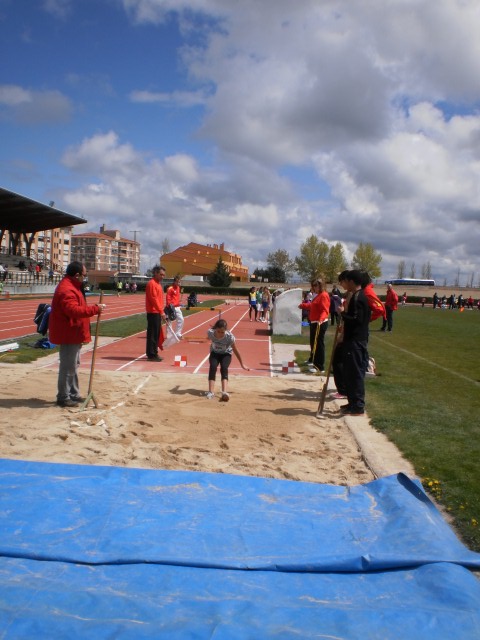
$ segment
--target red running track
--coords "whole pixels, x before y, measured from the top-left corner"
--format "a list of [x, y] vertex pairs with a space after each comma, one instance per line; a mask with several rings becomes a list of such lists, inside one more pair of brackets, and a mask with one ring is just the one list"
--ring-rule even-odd
[[[32, 299], [1, 301], [0, 306], [0, 340], [16, 339], [36, 333], [36, 326], [33, 321], [39, 303], [51, 303], [52, 297], [47, 295], [44, 299]], [[145, 296], [136, 294], [127, 296], [104, 295], [103, 300], [107, 307], [102, 316], [102, 320], [109, 320], [145, 312]], [[87, 301], [91, 304], [97, 303], [99, 298], [96, 294], [88, 297]]]
[[[242, 356], [244, 363], [251, 371], [244, 371], [234, 355], [229, 373], [256, 376], [272, 376], [273, 370], [270, 356], [271, 350], [269, 333], [266, 324], [248, 321], [248, 305], [243, 301], [239, 304], [224, 304], [214, 310], [204, 309], [186, 317], [183, 331], [184, 339], [175, 346], [170, 347], [160, 354], [165, 358], [162, 362], [151, 362], [146, 359], [145, 352], [146, 331], [97, 347], [95, 362], [95, 371], [115, 371], [173, 373], [185, 373], [207, 375], [208, 369], [209, 342], [206, 337], [207, 331], [221, 315], [236, 338], [237, 347]], [[0, 305], [0, 339], [17, 338], [31, 333], [35, 328], [33, 317], [40, 300], [5, 302]], [[144, 312], [144, 295], [118, 296], [104, 297], [107, 308], [102, 317], [102, 321]], [[92, 344], [82, 350], [81, 361], [81, 369], [91, 368]], [[186, 357], [187, 365], [183, 367], [175, 365], [175, 355]], [[43, 365], [47, 368], [58, 368], [58, 361]]]

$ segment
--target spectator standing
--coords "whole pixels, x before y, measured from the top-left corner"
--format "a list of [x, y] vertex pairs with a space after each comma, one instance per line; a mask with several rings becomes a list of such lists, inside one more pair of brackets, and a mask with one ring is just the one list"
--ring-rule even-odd
[[146, 285], [145, 298], [147, 320], [146, 353], [148, 360], [159, 362], [163, 360], [158, 354], [158, 347], [161, 328], [161, 321], [166, 319], [164, 311], [164, 299], [162, 281], [166, 274], [166, 270], [163, 266], [155, 265], [152, 270], [152, 277]]
[[261, 287], [256, 290], [256, 300], [257, 314], [255, 320], [256, 321], [261, 321], [262, 301], [262, 289]]
[[317, 372], [324, 373], [325, 361], [325, 336], [328, 326], [330, 310], [330, 297], [328, 293], [324, 288], [323, 280], [317, 279], [312, 282], [312, 289], [315, 295], [311, 302], [302, 302], [298, 308], [308, 310], [310, 325], [310, 343], [312, 363], [311, 372]]
[[271, 295], [269, 289], [265, 286], [262, 291], [262, 298], [261, 321], [267, 324], [269, 321]]
[[368, 357], [368, 329], [371, 313], [367, 298], [362, 289], [363, 274], [357, 270], [347, 272], [346, 279], [347, 290], [351, 295], [346, 310], [342, 307], [342, 316], [344, 324], [343, 351], [343, 371], [345, 387], [348, 403], [341, 407], [342, 414], [356, 416], [363, 415], [365, 411], [365, 389], [364, 385], [365, 363]]
[[[334, 349], [332, 363], [332, 368], [334, 380], [337, 391], [333, 397], [337, 399], [341, 399], [346, 398], [346, 389], [343, 374], [343, 323], [341, 318], [341, 323], [339, 328], [339, 332], [337, 336], [337, 341]], [[346, 275], [348, 274], [348, 270], [343, 270], [338, 277], [338, 281], [341, 288], [347, 291], [347, 286]], [[340, 319], [342, 306], [347, 306], [351, 294], [347, 293], [345, 302], [341, 295], [341, 304], [339, 307]]]
[[386, 318], [384, 318], [383, 323], [381, 330], [384, 331], [388, 328], [388, 331], [391, 332], [393, 328], [393, 312], [398, 309], [398, 296], [394, 290], [392, 285], [388, 284], [385, 304], [386, 314]]
[[[387, 314], [385, 306], [378, 297], [374, 290], [374, 287], [371, 278], [367, 272], [362, 272], [362, 287], [368, 302], [371, 312], [370, 323], [379, 318], [382, 318], [384, 325], [387, 320]], [[387, 296], [388, 294], [388, 286], [387, 288]], [[397, 303], [398, 301], [398, 295], [397, 297]]]
[[249, 319], [252, 323], [252, 311], [254, 314], [254, 320], [257, 321], [258, 313], [257, 302], [256, 291], [256, 287], [252, 286], [249, 291], [248, 297], [249, 307]]
[[53, 297], [51, 311], [49, 319], [49, 338], [52, 343], [60, 345], [60, 361], [58, 377], [57, 406], [66, 407], [75, 407], [85, 399], [80, 396], [78, 376], [78, 369], [80, 362], [80, 351], [83, 343], [91, 342], [90, 318], [101, 313], [106, 308], [105, 304], [87, 305], [84, 293], [84, 281], [87, 273], [84, 265], [80, 262], [72, 262], [67, 266], [66, 274], [57, 286]]
[[330, 296], [330, 321], [332, 326], [340, 323], [339, 307], [340, 307], [342, 302], [341, 299], [340, 292], [335, 285], [332, 289]]
[[181, 276], [178, 274], [174, 276], [174, 282], [167, 288], [166, 295], [166, 305], [172, 304], [175, 308], [176, 326], [175, 332], [180, 340], [182, 337], [182, 331], [184, 323], [184, 319], [181, 307], [181, 289], [180, 285], [181, 281]]

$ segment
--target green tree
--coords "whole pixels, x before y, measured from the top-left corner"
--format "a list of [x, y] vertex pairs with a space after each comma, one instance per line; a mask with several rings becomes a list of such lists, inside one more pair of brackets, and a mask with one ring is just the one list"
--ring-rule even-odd
[[261, 282], [263, 281], [271, 283], [285, 283], [285, 272], [281, 269], [277, 267], [269, 267], [265, 269], [261, 269], [257, 267], [254, 271], [253, 274], [255, 277], [256, 282]]
[[295, 258], [295, 262], [296, 268], [301, 277], [311, 281], [320, 276], [326, 274], [328, 266], [329, 247], [327, 243], [318, 239], [315, 235], [311, 235], [300, 247], [300, 255]]
[[[269, 267], [273, 274], [277, 274], [276, 278], [272, 278], [272, 281], [279, 282], [286, 282], [292, 274], [295, 269], [295, 263], [290, 257], [287, 251], [283, 249], [280, 249], [268, 254], [266, 260]], [[279, 275], [282, 279], [276, 279]], [[283, 272], [283, 278], [281, 275]]]
[[328, 282], [337, 282], [338, 275], [349, 267], [347, 263], [342, 244], [338, 242], [330, 247], [328, 257], [327, 269], [325, 275]]
[[207, 279], [210, 285], [214, 287], [229, 287], [231, 283], [232, 278], [227, 267], [220, 257], [215, 268], [209, 275]]
[[380, 264], [382, 260], [381, 254], [375, 251], [374, 247], [369, 243], [360, 243], [357, 248], [352, 260], [352, 266], [354, 269], [358, 269], [362, 271], [367, 271], [372, 278], [376, 278], [381, 276], [381, 271]]

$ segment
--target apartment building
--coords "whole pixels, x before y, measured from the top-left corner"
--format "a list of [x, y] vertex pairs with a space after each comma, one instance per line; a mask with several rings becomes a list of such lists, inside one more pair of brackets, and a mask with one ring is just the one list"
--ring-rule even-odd
[[72, 260], [78, 260], [84, 263], [89, 273], [98, 272], [104, 273], [109, 272], [113, 275], [120, 273], [138, 274], [140, 265], [140, 244], [136, 241], [120, 237], [120, 230], [109, 230], [102, 224], [99, 233], [89, 232], [72, 235]]
[[4, 230], [1, 237], [1, 243], [0, 252], [7, 254], [12, 253], [18, 256], [24, 256], [29, 259], [42, 265], [46, 271], [51, 268], [58, 273], [63, 273], [67, 266], [71, 260], [71, 242], [73, 226], [51, 229], [30, 233], [18, 233]]

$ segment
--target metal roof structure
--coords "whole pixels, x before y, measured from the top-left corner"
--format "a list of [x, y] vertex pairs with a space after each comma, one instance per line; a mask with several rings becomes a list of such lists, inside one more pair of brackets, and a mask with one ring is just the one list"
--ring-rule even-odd
[[85, 224], [87, 220], [67, 213], [45, 204], [40, 203], [8, 190], [0, 187], [0, 229], [7, 230], [11, 232], [32, 233], [44, 230], [67, 227], [80, 224]]

